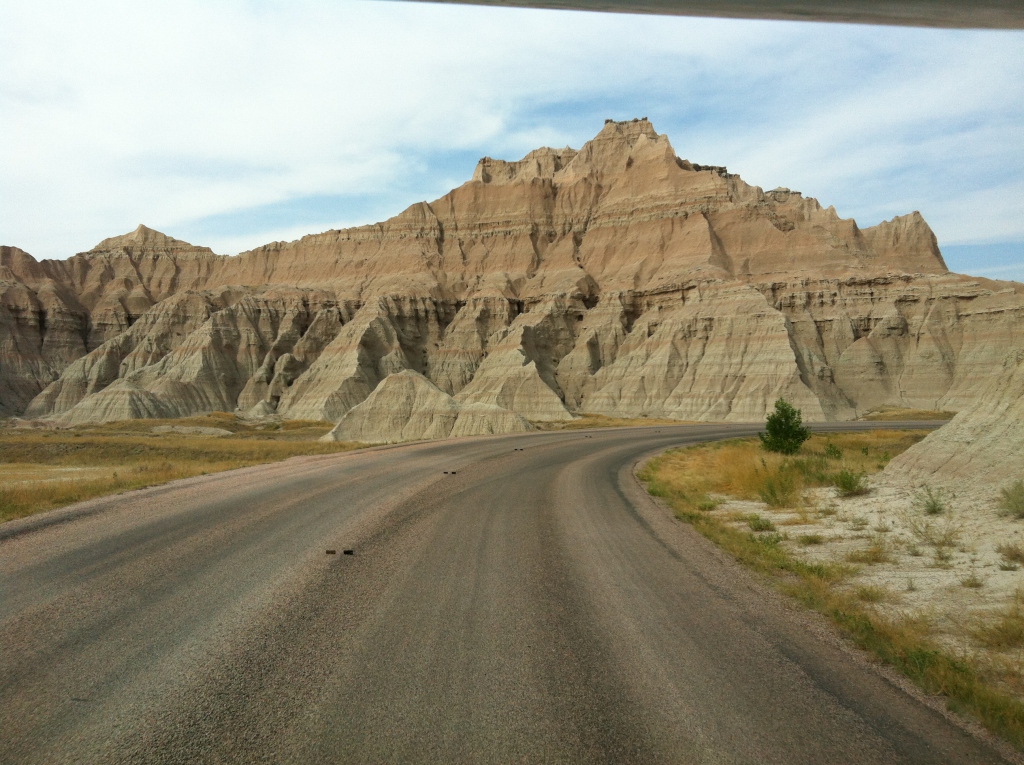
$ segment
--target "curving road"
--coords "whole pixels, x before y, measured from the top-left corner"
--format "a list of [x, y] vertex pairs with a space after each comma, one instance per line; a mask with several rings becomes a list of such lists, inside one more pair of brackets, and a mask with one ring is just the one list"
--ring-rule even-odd
[[631, 476], [637, 459], [668, 447], [755, 431], [755, 426], [710, 425], [538, 434], [429, 443], [285, 462], [200, 478], [93, 502], [44, 518], [0, 527], [0, 763], [781, 763], [996, 763], [1000, 756], [885, 679], [779, 599], [645, 497]]

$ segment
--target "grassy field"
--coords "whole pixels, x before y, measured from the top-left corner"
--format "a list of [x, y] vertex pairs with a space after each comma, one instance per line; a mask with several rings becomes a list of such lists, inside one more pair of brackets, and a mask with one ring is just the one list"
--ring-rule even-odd
[[[330, 423], [298, 421], [256, 424], [222, 412], [200, 417], [168, 421], [142, 420], [58, 430], [0, 428], [0, 523], [87, 499], [158, 484], [172, 480], [286, 459], [293, 456], [342, 452], [361, 446], [349, 443], [324, 443], [317, 440], [332, 428]], [[229, 432], [219, 435], [197, 435], [178, 433], [154, 433], [154, 427], [210, 428]]]
[[805, 489], [833, 485], [851, 476], [855, 478], [882, 470], [890, 459], [919, 441], [926, 435], [925, 431], [877, 430], [862, 432], [812, 436], [798, 456], [788, 457], [763, 451], [757, 438], [736, 439], [693, 448], [671, 451], [651, 462], [647, 474], [673, 501], [678, 510], [689, 511], [706, 509], [715, 502], [714, 495], [725, 495], [747, 500], [761, 500], [775, 507], [795, 506], [800, 502]]
[[[845, 518], [834, 502], [816, 507], [813, 497], [825, 490], [840, 501], [868, 490], [863, 478], [882, 469], [889, 460], [927, 435], [919, 431], [875, 431], [813, 436], [798, 456], [788, 458], [762, 451], [758, 439], [740, 439], [667, 452], [647, 464], [640, 475], [651, 494], [663, 498], [684, 521], [799, 602], [827, 616], [860, 646], [908, 676], [927, 692], [945, 695], [951, 708], [971, 716], [1018, 747], [1024, 747], [1024, 689], [1015, 687], [1022, 679], [1015, 660], [994, 659], [980, 648], [988, 641], [995, 648], [1019, 651], [1024, 645], [1024, 596], [992, 618], [963, 620], [975, 641], [972, 650], [953, 649], [935, 639], [931, 614], [891, 604], [900, 594], [864, 581], [860, 571], [875, 569], [895, 556], [891, 528], [881, 525], [871, 529], [863, 517]], [[823, 521], [834, 525], [836, 517], [849, 522], [845, 537], [872, 543], [840, 558], [802, 554], [801, 549], [818, 551], [829, 545], [829, 536], [839, 534], [839, 525], [814, 526]], [[912, 547], [902, 557], [919, 562], [921, 572], [951, 563], [933, 563]], [[956, 586], [962, 593], [977, 592], [983, 580], [972, 573]], [[729, 506], [765, 508], [757, 513], [732, 511]]]

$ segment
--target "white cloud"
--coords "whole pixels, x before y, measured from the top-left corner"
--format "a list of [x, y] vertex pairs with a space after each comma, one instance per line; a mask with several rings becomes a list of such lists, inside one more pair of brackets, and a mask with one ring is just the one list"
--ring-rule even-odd
[[1024, 35], [614, 15], [379, 2], [128, 2], [124, 0], [19, 3], [0, 1], [0, 240], [41, 256], [63, 257], [143, 222], [174, 233], [203, 229], [203, 243], [224, 251], [364, 220], [333, 208], [303, 216], [308, 226], [246, 216], [244, 226], [211, 231], [212, 221], [301, 199], [368, 195], [394, 202], [359, 209], [396, 213], [417, 198], [437, 195], [469, 175], [469, 155], [517, 157], [539, 144], [578, 145], [598, 131], [601, 117], [651, 116], [681, 154], [697, 161], [727, 164], [754, 184], [799, 188], [848, 214], [878, 219], [920, 208], [944, 239], [1024, 238], [1021, 193], [1024, 188]]

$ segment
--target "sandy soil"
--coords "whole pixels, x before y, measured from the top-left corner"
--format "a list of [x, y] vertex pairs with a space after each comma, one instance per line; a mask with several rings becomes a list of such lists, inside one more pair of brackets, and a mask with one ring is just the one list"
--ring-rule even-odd
[[[783, 539], [782, 544], [795, 555], [809, 561], [846, 563], [856, 570], [845, 585], [876, 608], [891, 615], [927, 619], [935, 640], [952, 649], [974, 652], [982, 649], [971, 633], [1014, 605], [1015, 599], [1024, 595], [1024, 569], [999, 551], [1016, 546], [1024, 558], [1024, 522], [1001, 515], [993, 498], [959, 497], [948, 491], [937, 496], [945, 509], [940, 514], [925, 513], [923, 488], [894, 485], [883, 475], [867, 478], [871, 491], [865, 496], [841, 499], [833, 487], [805, 491], [805, 507], [799, 510], [774, 510], [760, 502], [726, 500], [714, 512], [729, 519], [734, 526], [746, 528], [752, 513], [771, 520]], [[1014, 653], [1017, 660], [1023, 659], [1018, 648]]]

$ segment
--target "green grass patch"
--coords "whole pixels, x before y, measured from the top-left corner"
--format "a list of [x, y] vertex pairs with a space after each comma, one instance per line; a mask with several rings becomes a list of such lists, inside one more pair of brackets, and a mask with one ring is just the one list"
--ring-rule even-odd
[[755, 532], [771, 532], [776, 531], [776, 527], [772, 521], [757, 514], [753, 514], [746, 520], [751, 530]]

